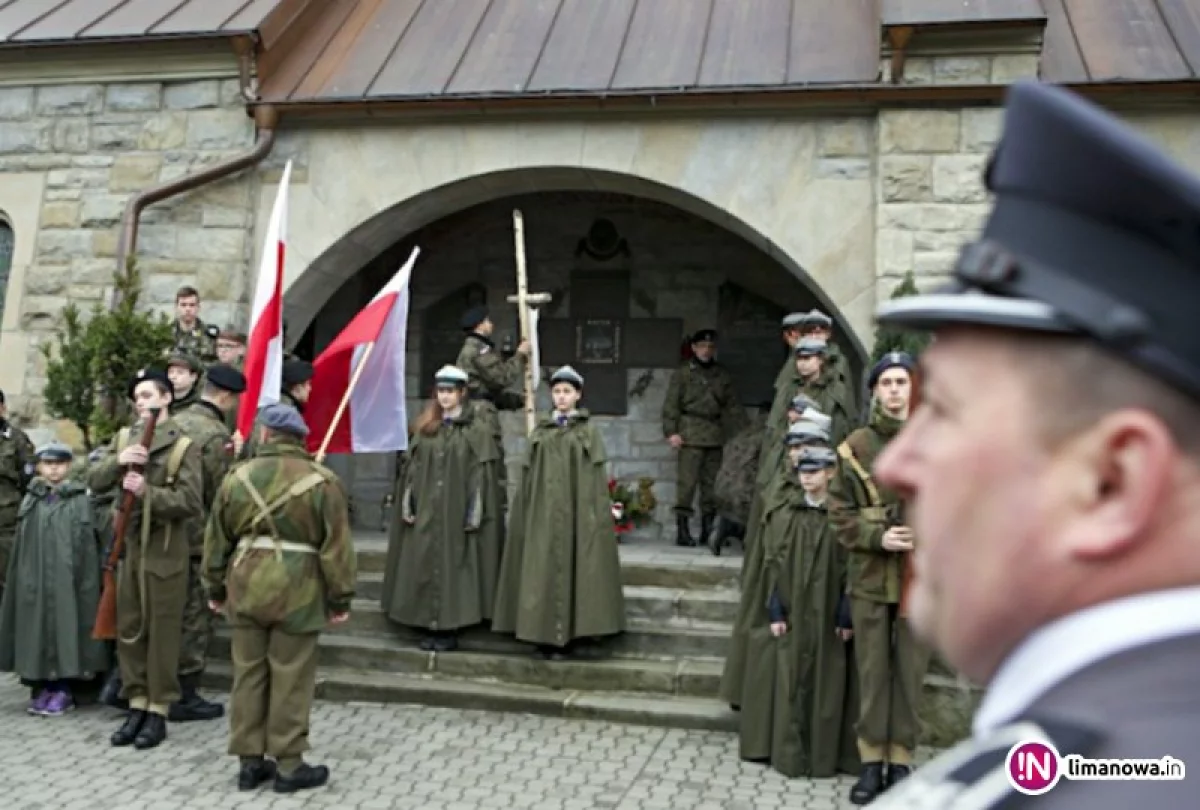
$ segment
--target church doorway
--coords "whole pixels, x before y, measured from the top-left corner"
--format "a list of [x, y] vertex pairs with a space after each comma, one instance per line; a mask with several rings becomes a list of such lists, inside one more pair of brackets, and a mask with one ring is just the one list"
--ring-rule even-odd
[[[748, 408], [769, 407], [776, 375], [785, 356], [778, 325], [785, 313], [819, 307], [839, 319], [838, 339], [857, 377], [863, 364], [863, 349], [823, 294], [766, 251], [723, 226], [664, 202], [619, 192], [553, 190], [507, 196], [472, 205], [428, 223], [396, 240], [331, 293], [297, 343], [298, 350], [315, 357], [391, 276], [416, 245], [423, 251], [412, 276], [408, 342], [409, 419], [422, 407], [435, 369], [454, 361], [464, 337], [458, 323], [465, 309], [480, 303], [489, 307], [499, 351], [520, 341], [516, 307], [505, 300], [516, 287], [512, 211], [519, 208], [524, 214], [529, 290], [552, 293], [553, 302], [542, 309], [539, 333], [543, 369], [570, 363], [586, 377], [585, 404], [599, 418], [614, 477], [629, 484], [650, 477], [659, 506], [653, 525], [671, 533], [675, 478], [674, 452], [663, 439], [660, 422], [661, 406], [671, 372], [682, 361], [686, 335], [706, 326], [718, 329], [718, 358], [731, 370], [742, 404]], [[396, 460], [387, 456], [330, 457], [328, 464], [343, 476], [353, 497], [356, 525], [367, 530], [386, 527]], [[523, 447], [523, 420], [519, 414], [504, 415], [509, 467], [518, 464]], [[550, 406], [545, 383], [539, 393], [539, 408]], [[517, 481], [516, 469], [510, 469], [510, 485]]]

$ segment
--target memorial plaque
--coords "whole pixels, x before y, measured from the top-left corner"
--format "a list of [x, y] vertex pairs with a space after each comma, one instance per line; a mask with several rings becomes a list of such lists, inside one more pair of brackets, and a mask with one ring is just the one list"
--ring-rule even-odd
[[781, 339], [780, 323], [786, 312], [782, 307], [733, 283], [725, 283], [719, 291], [718, 361], [730, 372], [741, 403], [748, 406], [770, 405], [774, 395], [774, 383], [787, 356], [787, 351]]
[[427, 380], [431, 387], [433, 375], [444, 365], [454, 363], [463, 345], [465, 335], [460, 325], [462, 317], [467, 310], [474, 306], [486, 304], [486, 289], [480, 284], [471, 284], [449, 294], [425, 311], [422, 331], [420, 380], [422, 393]]
[[622, 335], [621, 322], [614, 320], [590, 319], [577, 323], [575, 355], [580, 364], [586, 366], [599, 365], [622, 366]]

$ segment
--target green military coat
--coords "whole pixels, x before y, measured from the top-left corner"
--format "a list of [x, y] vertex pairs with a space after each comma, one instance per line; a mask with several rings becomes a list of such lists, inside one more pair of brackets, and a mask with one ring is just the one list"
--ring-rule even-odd
[[[849, 363], [847, 357], [842, 352], [838, 344], [831, 342], [828, 345], [825, 364], [832, 370], [834, 378], [846, 389], [846, 404], [850, 413], [857, 414], [858, 385], [851, 378]], [[794, 372], [794, 353], [790, 351], [776, 378], [775, 386], [776, 392], [782, 386], [786, 385]]]
[[738, 400], [732, 379], [726, 369], [715, 362], [704, 365], [693, 359], [680, 366], [672, 375], [664, 400], [662, 414], [663, 433], [666, 438], [678, 434], [683, 438], [685, 445], [695, 447], [722, 447], [726, 435], [741, 426], [737, 416]]
[[34, 478], [19, 511], [19, 524], [0, 612], [0, 671], [14, 672], [23, 680], [30, 683], [63, 679], [89, 679], [108, 668], [107, 645], [90, 637], [100, 598], [100, 552], [93, 526], [87, 491], [78, 481], [65, 481], [55, 489], [42, 478]]
[[[830, 528], [824, 507], [809, 504], [795, 474], [785, 475], [764, 510], [755, 564], [759, 571], [743, 601], [748, 613], [744, 618], [746, 638], [740, 720], [740, 751], [743, 759], [769, 760], [773, 768], [790, 777], [830, 777], [839, 772], [856, 773], [859, 768], [853, 726], [858, 714], [853, 687], [853, 659], [846, 644], [836, 634], [837, 610], [844, 591], [844, 553]], [[774, 594], [784, 612], [788, 630], [781, 638], [771, 635], [769, 603]]]
[[625, 630], [625, 613], [620, 566], [607, 485], [606, 454], [598, 430], [590, 422], [588, 411], [580, 410], [570, 415], [561, 427], [552, 416], [542, 420], [531, 435], [510, 517], [508, 539], [504, 550], [493, 629], [514, 634], [523, 641], [562, 647], [574, 639], [615, 634]]
[[206, 324], [198, 318], [191, 329], [186, 329], [176, 320], [174, 324], [174, 348], [196, 357], [204, 364], [214, 363], [217, 359], [216, 350], [216, 343], [220, 330], [217, 326]]
[[[871, 474], [876, 458], [904, 424], [888, 415], [875, 404], [868, 425], [855, 431], [846, 439], [844, 447], [851, 452], [870, 482], [870, 488], [856, 467], [842, 456], [844, 449], [839, 448], [839, 464], [830, 488], [830, 515], [840, 541], [848, 551], [848, 590], [853, 597], [892, 604], [900, 602], [906, 553], [884, 551], [882, 544], [883, 535], [902, 502], [900, 496], [873, 478]], [[871, 496], [871, 488], [878, 494], [878, 501]]]
[[[322, 631], [331, 615], [348, 611], [355, 592], [357, 572], [346, 494], [336, 475], [313, 460], [297, 440], [278, 436], [259, 448], [257, 457], [234, 466], [218, 489], [206, 530], [201, 570], [203, 583], [211, 600], [226, 603], [226, 615], [234, 624], [245, 622], [278, 629], [297, 636]], [[268, 538], [281, 544], [277, 547], [259, 549], [240, 544], [243, 538]], [[282, 547], [284, 542], [308, 548], [311, 552]]]
[[486, 423], [477, 417], [475, 405], [467, 401], [458, 417], [444, 421], [435, 434], [414, 436], [398, 487], [396, 514], [392, 521], [382, 598], [383, 610], [392, 621], [408, 626], [440, 631], [472, 626], [492, 617], [504, 534], [503, 496], [499, 467], [504, 461]]
[[233, 450], [231, 433], [224, 420], [226, 415], [210, 402], [199, 400], [173, 417], [185, 433], [200, 449], [202, 468], [202, 496], [204, 512], [200, 519], [195, 520], [189, 530], [190, 553], [194, 558], [202, 555], [204, 528], [218, 488], [233, 461]]
[[475, 401], [490, 400], [498, 409], [509, 410], [523, 407], [523, 394], [517, 392], [523, 381], [524, 360], [520, 354], [505, 360], [496, 349], [491, 340], [476, 334], [467, 336], [455, 362], [456, 366], [468, 374], [468, 392]]
[[0, 584], [3, 584], [8, 557], [8, 550], [12, 547], [18, 511], [34, 472], [34, 461], [35, 449], [28, 437], [22, 430], [4, 419], [0, 419]]

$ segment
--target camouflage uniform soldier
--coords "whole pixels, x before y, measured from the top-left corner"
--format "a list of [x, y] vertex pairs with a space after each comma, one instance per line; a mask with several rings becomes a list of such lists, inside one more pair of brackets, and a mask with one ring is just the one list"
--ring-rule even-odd
[[696, 332], [690, 339], [693, 356], [673, 374], [665, 396], [662, 413], [664, 436], [678, 452], [676, 512], [677, 528], [676, 545], [693, 547], [698, 543], [691, 535], [689, 523], [697, 487], [699, 488], [702, 519], [701, 542], [706, 541], [712, 530], [717, 506], [714, 491], [715, 480], [720, 467], [725, 433], [734, 418], [738, 401], [731, 376], [714, 359], [716, 330], [704, 329]]
[[205, 367], [196, 356], [177, 349], [169, 353], [167, 361], [167, 375], [171, 382], [173, 391], [173, 397], [170, 407], [170, 413], [173, 417], [200, 401], [201, 381]]
[[[143, 370], [130, 382], [129, 393], [138, 414], [139, 424], [121, 431], [113, 441], [110, 453], [88, 472], [89, 489], [100, 494], [119, 488], [134, 494], [136, 501], [128, 523], [126, 554], [119, 570], [117, 602], [118, 657], [130, 712], [121, 728], [110, 737], [114, 746], [134, 745], [140, 749], [153, 748], [166, 739], [168, 706], [180, 698], [177, 675], [181, 623], [187, 590], [188, 546], [186, 540], [189, 524], [203, 516], [201, 453], [169, 415], [167, 407], [171, 400], [171, 384], [164, 371]], [[136, 443], [142, 427], [152, 408], [159, 408], [154, 439], [149, 449]], [[125, 471], [127, 465], [145, 465], [143, 473]]]
[[174, 325], [174, 349], [197, 358], [203, 365], [217, 361], [216, 342], [220, 330], [214, 325], [207, 325], [198, 318], [200, 299], [197, 290], [190, 286], [183, 286], [176, 292], [176, 319]]
[[275, 792], [288, 793], [326, 784], [329, 768], [305, 764], [301, 756], [308, 748], [310, 711], [315, 686], [318, 635], [328, 622], [343, 623], [348, 617], [356, 579], [356, 560], [350, 530], [347, 498], [335, 474], [312, 460], [303, 447], [308, 430], [297, 410], [276, 403], [262, 409], [259, 456], [233, 468], [218, 491], [205, 534], [203, 576], [212, 609], [225, 612], [232, 626], [231, 653], [234, 671], [230, 708], [230, 753], [240, 758], [239, 788], [250, 791], [276, 774]]
[[[217, 490], [236, 454], [240, 450], [225, 422], [227, 412], [233, 408], [238, 394], [245, 390], [246, 381], [242, 373], [228, 365], [216, 364], [208, 369], [205, 386], [200, 400], [175, 416], [176, 421], [187, 436], [200, 448], [203, 468], [203, 499], [205, 515], [209, 514]], [[201, 581], [201, 559], [203, 551], [204, 519], [194, 522], [189, 533], [190, 559], [188, 578], [188, 598], [183, 617], [179, 669], [179, 679], [182, 697], [170, 707], [169, 720], [176, 722], [216, 719], [223, 715], [223, 706], [205, 700], [197, 690], [206, 662], [206, 656], [212, 633], [212, 613], [208, 610]]]
[[2, 595], [11, 551], [15, 540], [18, 510], [34, 473], [35, 448], [26, 434], [9, 421], [4, 395], [0, 390], [0, 595]]

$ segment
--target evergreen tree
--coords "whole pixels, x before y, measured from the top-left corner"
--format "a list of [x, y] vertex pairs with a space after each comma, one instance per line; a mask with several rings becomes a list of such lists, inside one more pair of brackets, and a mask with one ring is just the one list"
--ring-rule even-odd
[[[895, 351], [905, 352], [916, 359], [927, 346], [931, 339], [930, 333], [893, 329], [881, 325], [876, 327], [875, 341], [871, 361], [871, 365], [879, 361], [885, 354]], [[919, 294], [911, 269], [889, 297], [893, 299]]]

